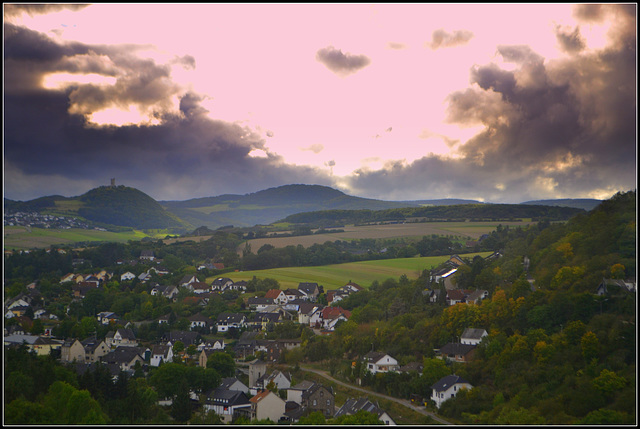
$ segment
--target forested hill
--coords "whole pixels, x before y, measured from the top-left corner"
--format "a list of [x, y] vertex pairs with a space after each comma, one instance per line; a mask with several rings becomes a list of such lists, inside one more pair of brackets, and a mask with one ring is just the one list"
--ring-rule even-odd
[[119, 185], [121, 186], [104, 186], [93, 189], [77, 198], [85, 205], [78, 209], [78, 215], [95, 222], [146, 229], [180, 228], [185, 226], [185, 223], [175, 216], [169, 213], [156, 201], [146, 194], [136, 189]]
[[295, 223], [313, 224], [321, 226], [326, 226], [334, 224], [358, 224], [371, 222], [394, 221], [403, 221], [413, 218], [426, 218], [432, 220], [447, 220], [451, 221], [470, 220], [501, 220], [518, 219], [547, 220], [551, 221], [558, 220], [567, 220], [578, 213], [586, 213], [581, 209], [555, 206], [510, 204], [464, 204], [456, 205], [400, 208], [374, 211], [370, 210], [333, 210], [294, 214], [283, 219], [284, 222]]
[[593, 199], [555, 199], [551, 200], [536, 200], [523, 202], [520, 204], [533, 205], [547, 205], [552, 206], [571, 207], [583, 209], [588, 211], [591, 210], [600, 204], [603, 200]]
[[231, 224], [238, 226], [253, 226], [257, 224], [270, 224], [291, 214], [327, 210], [353, 210], [358, 209], [379, 210], [402, 207], [417, 207], [417, 203], [387, 201], [350, 196], [338, 190], [326, 186], [316, 185], [293, 184], [268, 189], [245, 195], [228, 194], [215, 197], [200, 198], [183, 201], [159, 201], [166, 209], [188, 222], [195, 225], [202, 225], [213, 228]]
[[79, 217], [102, 226], [129, 227], [139, 229], [173, 229], [181, 231], [193, 229], [193, 225], [187, 223], [167, 211], [156, 201], [148, 195], [137, 189], [121, 185], [119, 186], [104, 186], [93, 189], [77, 197], [47, 196], [24, 202], [4, 199], [5, 212], [35, 212], [70, 217]]

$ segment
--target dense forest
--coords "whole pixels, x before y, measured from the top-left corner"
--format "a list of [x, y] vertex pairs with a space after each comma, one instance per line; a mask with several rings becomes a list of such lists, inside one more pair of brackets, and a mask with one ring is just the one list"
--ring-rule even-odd
[[[477, 305], [458, 304], [448, 307], [442, 297], [432, 304], [427, 291], [444, 287], [431, 282], [427, 270], [416, 280], [404, 276], [367, 285], [367, 289], [343, 299], [339, 305], [353, 313], [348, 321], [339, 323], [332, 336], [314, 335], [311, 330], [293, 323], [279, 324], [264, 334], [266, 338], [302, 338], [302, 347], [285, 352], [279, 363], [293, 365], [319, 363], [338, 379], [361, 384], [375, 391], [406, 399], [413, 393], [429, 399], [432, 384], [445, 375], [456, 374], [471, 382], [472, 388], [445, 402], [437, 413], [460, 424], [636, 424], [636, 292], [611, 287], [605, 296], [595, 294], [603, 279], [636, 279], [636, 191], [617, 194], [588, 213], [582, 211], [565, 223], [539, 222], [528, 227], [498, 228], [484, 241], [487, 250], [500, 250], [503, 256], [489, 261], [478, 256], [459, 269], [454, 280], [458, 288], [487, 290], [491, 296]], [[199, 391], [212, 386], [230, 369], [223, 356], [212, 368], [197, 368], [186, 364], [164, 365], [145, 374], [140, 370], [132, 377], [121, 375], [116, 383], [107, 382], [104, 373], [81, 377], [51, 357], [37, 357], [19, 349], [5, 353], [5, 423], [124, 424], [216, 423], [190, 411], [184, 399], [189, 389]], [[96, 309], [109, 309], [131, 320], [150, 320], [172, 312], [171, 325], [163, 329], [152, 323], [135, 326], [136, 337], [143, 341], [154, 341], [169, 329], [185, 329], [188, 316], [200, 312], [211, 318], [224, 311], [247, 311], [239, 294], [220, 294], [203, 308], [181, 301], [172, 303], [158, 296], [150, 296], [145, 285], [135, 282], [126, 286], [114, 280], [80, 302], [71, 303], [68, 287], [57, 283], [61, 275], [71, 271], [72, 256], [41, 252], [5, 257], [5, 297], [24, 291], [25, 285], [37, 278], [46, 306], [62, 316], [57, 332], [63, 337], [104, 336], [110, 327], [98, 326], [94, 316]], [[230, 267], [241, 267], [257, 255], [281, 255], [268, 247], [238, 257], [234, 250], [243, 238], [228, 231], [218, 231], [210, 241], [166, 244], [149, 241], [102, 245], [73, 256], [93, 261], [87, 272], [98, 267], [136, 270], [142, 267], [115, 267], [115, 260], [137, 257], [142, 249], [152, 249], [173, 272], [173, 276], [155, 280], [175, 283], [183, 273], [196, 273], [192, 261], [201, 260], [202, 255], [226, 257]], [[436, 358], [436, 350], [459, 337], [465, 328], [481, 328], [489, 332], [469, 363], [452, 363]], [[371, 375], [359, 359], [373, 348], [395, 357], [401, 365], [417, 361], [424, 365], [423, 373], [391, 373]], [[420, 242], [396, 247], [414, 255], [435, 252], [446, 243], [447, 237], [424, 237]], [[263, 292], [279, 285], [272, 279], [254, 280], [249, 289]], [[328, 244], [316, 247], [317, 254], [355, 254]], [[168, 410], [155, 404], [157, 397], [170, 394], [175, 404]], [[313, 256], [310, 249], [296, 249], [299, 255]], [[225, 334], [233, 341], [239, 332]], [[30, 327], [36, 333], [42, 326]]]
[[517, 204], [463, 204], [456, 205], [398, 208], [374, 211], [370, 210], [327, 210], [315, 212], [293, 214], [282, 220], [294, 224], [300, 223], [319, 226], [330, 226], [350, 224], [360, 224], [376, 222], [403, 221], [420, 218], [431, 221], [442, 220], [446, 221], [475, 220], [502, 220], [525, 219], [530, 218], [535, 221], [546, 220], [552, 221], [557, 220], [565, 220], [578, 213], [584, 213], [584, 210], [570, 207], [542, 206], [537, 206]]

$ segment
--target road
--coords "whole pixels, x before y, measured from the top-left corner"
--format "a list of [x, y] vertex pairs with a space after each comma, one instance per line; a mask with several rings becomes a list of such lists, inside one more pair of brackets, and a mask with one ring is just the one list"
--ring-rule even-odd
[[423, 407], [419, 407], [412, 404], [410, 401], [401, 399], [370, 391], [341, 381], [334, 378], [326, 371], [308, 368], [300, 367], [301, 370], [312, 372], [340, 385], [352, 389], [360, 391], [369, 395], [377, 396], [398, 403], [419, 413], [430, 417], [441, 424], [448, 425], [452, 425], [454, 424], [445, 420], [433, 413], [428, 411]]

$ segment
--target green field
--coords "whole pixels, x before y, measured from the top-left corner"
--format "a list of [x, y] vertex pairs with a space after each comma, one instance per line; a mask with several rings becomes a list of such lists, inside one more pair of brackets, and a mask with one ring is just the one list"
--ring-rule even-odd
[[[300, 282], [314, 282], [324, 286], [325, 291], [340, 288], [350, 281], [357, 283], [363, 287], [369, 287], [374, 280], [381, 282], [389, 278], [397, 279], [404, 273], [410, 280], [418, 277], [424, 269], [430, 269], [449, 259], [449, 256], [437, 256], [435, 257], [422, 257], [367, 261], [314, 267], [294, 267], [252, 271], [234, 272], [226, 273], [222, 275], [235, 281], [250, 280], [255, 276], [259, 278], [273, 278], [280, 283], [281, 289], [292, 288], [297, 288]], [[487, 256], [492, 252], [482, 252], [460, 255], [471, 258], [476, 255]], [[209, 283], [219, 276], [205, 279]]]
[[52, 245], [59, 245], [72, 244], [80, 242], [103, 241], [107, 241], [125, 243], [131, 240], [140, 240], [148, 235], [140, 231], [120, 232], [119, 233], [113, 232], [74, 228], [66, 230], [58, 229], [30, 228], [19, 226], [6, 226], [3, 228], [4, 246], [4, 250], [22, 250], [38, 248], [48, 248]]

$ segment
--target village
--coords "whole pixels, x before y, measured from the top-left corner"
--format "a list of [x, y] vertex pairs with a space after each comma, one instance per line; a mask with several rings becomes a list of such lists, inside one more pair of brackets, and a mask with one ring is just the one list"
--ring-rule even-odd
[[23, 226], [33, 228], [58, 229], [69, 229], [73, 228], [84, 229], [93, 229], [105, 231], [107, 229], [91, 226], [86, 222], [74, 217], [57, 216], [46, 214], [42, 214], [38, 212], [19, 212], [4, 212], [4, 226]]
[[[56, 336], [56, 317], [39, 306], [37, 281], [27, 286], [27, 291], [6, 301], [4, 313], [5, 320], [22, 321], [29, 317], [43, 325], [43, 335], [34, 335], [24, 331], [19, 323], [8, 323], [4, 333], [4, 347], [24, 344], [38, 355], [56, 355], [61, 363], [71, 365], [80, 374], [94, 369], [100, 363], [108, 368], [115, 382], [121, 372], [132, 374], [137, 370], [147, 372], [166, 363], [179, 362], [206, 368], [208, 359], [215, 354], [230, 352], [235, 357], [236, 377], [225, 377], [220, 386], [202, 393], [190, 392], [193, 404], [201, 404], [203, 411], [216, 413], [224, 423], [230, 423], [239, 417], [294, 423], [311, 412], [319, 411], [329, 419], [363, 410], [375, 413], [384, 424], [393, 425], [394, 421], [388, 413], [366, 397], [352, 398], [337, 407], [332, 389], [315, 382], [303, 381], [293, 385], [290, 373], [270, 368], [279, 363], [284, 352], [301, 347], [301, 338], [265, 339], [263, 333], [273, 331], [278, 324], [287, 323], [309, 327], [315, 335], [330, 335], [339, 323], [349, 320], [352, 312], [339, 306], [340, 301], [363, 290], [362, 286], [350, 281], [340, 288], [326, 291], [316, 282], [301, 282], [296, 289], [270, 289], [259, 296], [247, 291], [247, 281], [235, 281], [221, 275], [209, 283], [198, 280], [197, 275], [186, 275], [175, 285], [161, 285], [152, 280], [171, 274], [151, 252], [143, 250], [137, 260], [117, 261], [118, 265], [134, 266], [141, 264], [149, 267], [137, 276], [130, 271], [122, 272], [117, 280], [124, 289], [133, 281], [152, 295], [174, 303], [181, 299], [185, 304], [204, 308], [214, 296], [232, 292], [242, 298], [243, 312], [221, 312], [214, 320], [198, 312], [188, 317], [188, 328], [183, 330], [171, 329], [154, 341], [138, 341], [133, 329], [145, 323], [169, 326], [177, 316], [166, 313], [151, 321], [130, 321], [111, 311], [97, 311], [96, 322], [110, 329], [103, 340], [93, 335], [86, 338], [60, 338]], [[431, 274], [433, 282], [444, 285], [447, 306], [463, 302], [476, 303], [488, 297], [488, 291], [468, 291], [456, 289], [450, 281], [451, 276], [465, 261], [455, 254], [448, 261]], [[73, 302], [77, 304], [116, 277], [114, 273], [103, 269], [88, 274], [68, 273], [60, 278], [60, 284], [70, 288]], [[470, 326], [457, 341], [444, 344], [436, 352], [439, 358], [450, 361], [466, 362], [472, 359], [475, 347], [488, 332]], [[382, 351], [371, 351], [361, 357], [362, 363], [371, 374], [391, 372], [421, 374], [423, 367], [421, 361], [399, 365], [398, 360]], [[462, 389], [471, 389], [471, 385], [460, 377], [450, 374], [433, 385], [432, 396], [418, 401], [432, 400], [436, 407]], [[443, 289], [434, 288], [423, 292], [425, 298], [434, 303], [439, 299]], [[197, 269], [224, 268], [221, 264], [200, 264]], [[159, 405], [171, 406], [172, 398], [161, 398]], [[84, 266], [86, 261], [74, 259], [74, 266]], [[488, 259], [499, 257], [495, 252]]]

